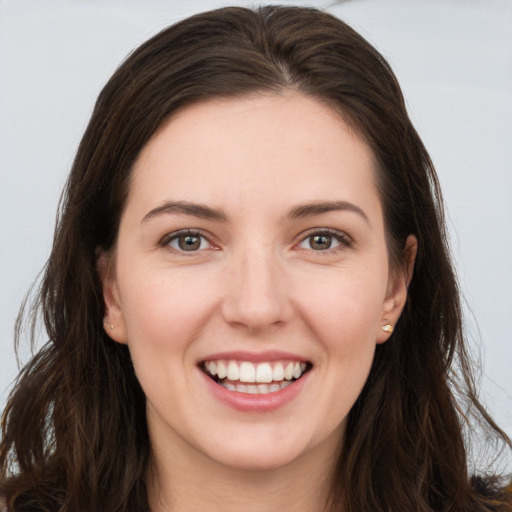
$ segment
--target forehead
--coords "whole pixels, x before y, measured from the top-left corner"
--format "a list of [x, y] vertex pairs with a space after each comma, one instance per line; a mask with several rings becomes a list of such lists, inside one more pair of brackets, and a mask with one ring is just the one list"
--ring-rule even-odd
[[168, 198], [203, 202], [217, 206], [227, 206], [236, 199], [248, 207], [263, 206], [268, 208], [277, 203], [349, 199], [363, 201], [378, 199], [375, 183], [375, 165], [371, 149], [343, 120], [335, 111], [314, 98], [297, 93], [281, 94], [259, 94], [239, 98], [205, 101], [184, 108], [164, 123], [141, 152], [134, 168], [128, 201], [135, 198], [145, 203], [146, 209]]

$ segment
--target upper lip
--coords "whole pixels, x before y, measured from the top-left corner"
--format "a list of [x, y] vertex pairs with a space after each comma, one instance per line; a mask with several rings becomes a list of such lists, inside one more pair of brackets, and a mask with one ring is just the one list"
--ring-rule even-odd
[[255, 363], [262, 362], [269, 362], [283, 360], [289, 360], [309, 363], [308, 359], [294, 353], [283, 351], [272, 350], [272, 351], [257, 352], [239, 351], [233, 351], [221, 352], [210, 354], [199, 361], [199, 363], [206, 361], [219, 360], [223, 360], [246, 361]]

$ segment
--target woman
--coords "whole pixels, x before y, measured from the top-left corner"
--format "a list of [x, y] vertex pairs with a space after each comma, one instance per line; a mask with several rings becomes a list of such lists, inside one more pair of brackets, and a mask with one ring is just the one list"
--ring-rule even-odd
[[464, 427], [478, 420], [493, 438], [512, 445], [476, 399], [465, 349], [457, 287], [447, 251], [441, 197], [430, 159], [408, 118], [399, 86], [385, 61], [365, 40], [336, 18], [313, 9], [266, 7], [254, 10], [230, 8], [194, 16], [167, 29], [140, 47], [123, 63], [101, 93], [71, 171], [51, 255], [36, 305], [43, 314], [50, 341], [22, 373], [4, 414], [0, 490], [8, 511], [143, 511], [233, 510], [376, 511], [403, 510], [434, 511], [512, 510], [511, 493], [496, 474], [478, 478], [468, 475]]

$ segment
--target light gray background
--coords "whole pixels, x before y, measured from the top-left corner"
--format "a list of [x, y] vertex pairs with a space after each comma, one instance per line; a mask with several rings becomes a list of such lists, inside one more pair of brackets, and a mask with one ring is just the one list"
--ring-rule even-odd
[[[409, 111], [435, 163], [445, 195], [452, 246], [468, 308], [468, 328], [476, 353], [482, 355], [482, 394], [502, 426], [512, 436], [512, 261], [512, 0], [356, 0], [340, 2], [306, 2], [281, 0], [281, 3], [327, 7], [358, 30], [386, 56], [396, 72], [405, 94]], [[214, 0], [0, 0], [0, 410], [17, 369], [12, 343], [13, 325], [21, 300], [49, 254], [58, 197], [99, 90], [126, 54], [140, 43], [169, 24], [195, 12], [226, 5], [252, 5], [253, 1], [221, 2]]]

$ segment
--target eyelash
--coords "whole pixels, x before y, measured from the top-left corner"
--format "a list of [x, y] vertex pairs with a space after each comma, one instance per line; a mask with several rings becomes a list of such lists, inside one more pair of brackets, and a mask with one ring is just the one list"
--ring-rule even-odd
[[312, 228], [303, 235], [299, 244], [301, 244], [315, 236], [326, 236], [330, 237], [339, 243], [339, 245], [335, 247], [330, 248], [323, 250], [315, 250], [311, 247], [305, 250], [310, 250], [314, 252], [326, 255], [335, 253], [344, 248], [349, 248], [353, 246], [353, 242], [351, 238], [343, 232], [329, 228]]
[[176, 248], [171, 247], [170, 243], [175, 240], [179, 240], [179, 238], [188, 236], [201, 239], [207, 243], [210, 247], [214, 246], [209, 237], [204, 234], [201, 230], [184, 229], [176, 232], [173, 232], [166, 235], [160, 240], [160, 245], [168, 250], [182, 254], [190, 253], [191, 255], [200, 251], [189, 251], [183, 250]]
[[[310, 250], [316, 253], [325, 254], [330, 254], [338, 252], [342, 247], [350, 248], [353, 244], [352, 239], [343, 232], [329, 228], [312, 228], [302, 235], [300, 242], [294, 246], [298, 246], [314, 236], [328, 236], [340, 244], [332, 248], [330, 247], [324, 250], [315, 250], [310, 246], [304, 250]], [[183, 254], [190, 253], [191, 255], [203, 249], [188, 251], [170, 246], [171, 242], [187, 236], [201, 239], [207, 243], [211, 248], [216, 246], [211, 241], [209, 237], [200, 230], [184, 229], [165, 235], [160, 241], [160, 245], [168, 250]]]

